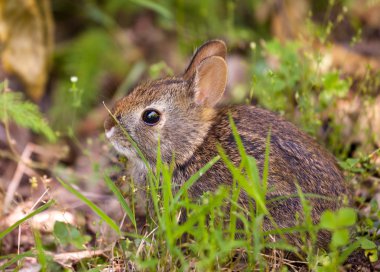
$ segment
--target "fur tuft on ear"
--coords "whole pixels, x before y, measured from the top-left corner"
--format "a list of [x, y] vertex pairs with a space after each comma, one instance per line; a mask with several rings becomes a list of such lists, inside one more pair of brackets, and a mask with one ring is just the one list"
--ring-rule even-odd
[[221, 40], [211, 40], [202, 45], [194, 54], [190, 63], [186, 69], [183, 75], [184, 79], [187, 80], [191, 79], [195, 74], [195, 72], [200, 63], [207, 58], [213, 56], [218, 56], [224, 59], [226, 58], [227, 50], [226, 44]]
[[212, 107], [216, 105], [223, 95], [226, 87], [227, 79], [227, 65], [225, 61], [222, 57], [217, 56], [213, 56], [203, 60], [197, 67], [195, 72], [195, 76], [193, 84], [194, 88], [194, 100], [197, 104], [202, 105], [208, 107]]

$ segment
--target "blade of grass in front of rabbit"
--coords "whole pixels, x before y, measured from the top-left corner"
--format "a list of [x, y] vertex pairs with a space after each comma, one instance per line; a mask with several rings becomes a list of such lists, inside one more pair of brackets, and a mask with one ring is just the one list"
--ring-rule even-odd
[[118, 188], [116, 186], [114, 182], [110, 179], [108, 175], [105, 174], [104, 177], [106, 184], [108, 187], [114, 194], [115, 195], [124, 211], [127, 215], [133, 224], [136, 234], [137, 232], [137, 227], [134, 210], [131, 209]]
[[[255, 201], [257, 206], [258, 204], [262, 211], [256, 210], [257, 215], [261, 214], [265, 214], [267, 218], [271, 221], [273, 227], [279, 230], [279, 234], [282, 239], [286, 240], [286, 239], [280, 228], [277, 223], [267, 209], [266, 204], [267, 181], [269, 172], [270, 139], [270, 129], [266, 140], [265, 159], [264, 163], [263, 178], [261, 183], [260, 178], [255, 158], [248, 155], [245, 150], [243, 143], [231, 114], [229, 114], [229, 120], [232, 132], [236, 142], [240, 156], [242, 157], [242, 163], [244, 163], [245, 169], [249, 177], [248, 180], [242, 175], [241, 176], [241, 171], [237, 171], [232, 162], [227, 162], [229, 161], [225, 155], [224, 161], [230, 166], [229, 169], [233, 171], [237, 175], [240, 185]], [[248, 183], [250, 180], [253, 184]]]
[[173, 203], [177, 203], [182, 195], [202, 176], [205, 173], [217, 162], [219, 161], [220, 157], [221, 156], [217, 155], [194, 174], [183, 184], [182, 183], [181, 187], [175, 195], [173, 201]]

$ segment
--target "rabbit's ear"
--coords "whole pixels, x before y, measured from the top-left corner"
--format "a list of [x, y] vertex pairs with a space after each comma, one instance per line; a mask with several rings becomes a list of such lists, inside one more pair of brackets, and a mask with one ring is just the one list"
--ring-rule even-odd
[[213, 107], [220, 99], [222, 97], [226, 87], [227, 79], [227, 65], [225, 61], [222, 57], [217, 56], [213, 56], [203, 60], [196, 69], [193, 83], [194, 93], [194, 99], [197, 104], [202, 105], [208, 107]]
[[209, 57], [214, 56], [218, 56], [224, 59], [226, 58], [227, 49], [225, 43], [221, 40], [211, 40], [202, 45], [195, 53], [192, 58], [190, 62], [183, 75], [183, 79], [187, 80], [191, 79], [195, 75], [195, 71], [202, 61]]

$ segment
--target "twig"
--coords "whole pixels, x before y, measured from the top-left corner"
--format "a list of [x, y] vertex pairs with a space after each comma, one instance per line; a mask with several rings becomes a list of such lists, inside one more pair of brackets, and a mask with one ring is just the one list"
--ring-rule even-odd
[[22, 159], [18, 162], [17, 168], [9, 185], [8, 188], [4, 202], [4, 206], [3, 211], [5, 213], [7, 212], [11, 202], [14, 197], [14, 195], [20, 183], [22, 177], [24, 173], [27, 166], [24, 163], [25, 158], [29, 158], [32, 153], [32, 151], [28, 144], [24, 150], [21, 156]]
[[[9, 185], [4, 202], [3, 213], [6, 213], [8, 210], [11, 202], [24, 174], [28, 174], [28, 176], [36, 176], [41, 178], [39, 174], [31, 168], [37, 168], [42, 169], [47, 168], [47, 165], [40, 163], [32, 162], [30, 159], [32, 153], [36, 153], [41, 154], [45, 152], [45, 150], [39, 146], [32, 143], [28, 143], [24, 149], [22, 153], [20, 158], [19, 158], [17, 167], [12, 179]], [[17, 159], [17, 155], [16, 156]]]
[[138, 257], [140, 253], [141, 249], [142, 251], [143, 246], [145, 243], [145, 239], [152, 235], [158, 228], [157, 226], [156, 228], [154, 228], [148, 235], [144, 235], [146, 236], [142, 239], [141, 240], [140, 244], [136, 252], [136, 256]]

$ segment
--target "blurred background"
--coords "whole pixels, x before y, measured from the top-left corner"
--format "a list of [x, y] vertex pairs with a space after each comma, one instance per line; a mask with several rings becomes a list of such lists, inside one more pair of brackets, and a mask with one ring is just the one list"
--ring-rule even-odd
[[[123, 217], [117, 202], [108, 196], [102, 180], [104, 168], [116, 172], [114, 165], [118, 163], [103, 135], [103, 121], [108, 114], [102, 102], [109, 107], [141, 81], [181, 74], [195, 49], [209, 39], [222, 39], [228, 44], [229, 86], [222, 103], [249, 103], [275, 111], [295, 123], [310, 134], [337, 156], [349, 179], [355, 186], [359, 204], [371, 216], [380, 205], [379, 183], [380, 177], [378, 150], [380, 146], [380, 2], [376, 0], [266, 0], [233, 1], [229, 0], [161, 0], [76, 0], [0, 0], [0, 146], [0, 208], [4, 214], [0, 226], [9, 226], [13, 221], [9, 217], [10, 212], [29, 207], [49, 188], [47, 195], [61, 203], [57, 210], [71, 211], [78, 225], [85, 225], [95, 233], [92, 215], [85, 214], [86, 208], [57, 184], [56, 176], [74, 183], [83, 189], [89, 197], [116, 218]], [[10, 236], [10, 241], [2, 250], [6, 253], [14, 252], [17, 238]], [[28, 247], [28, 231], [25, 235], [23, 246]], [[26, 160], [31, 164], [19, 163]]]

